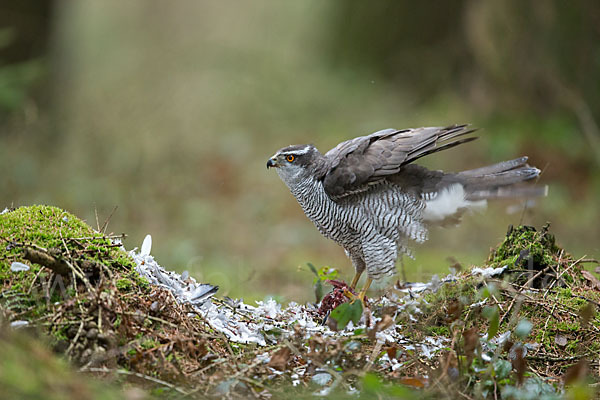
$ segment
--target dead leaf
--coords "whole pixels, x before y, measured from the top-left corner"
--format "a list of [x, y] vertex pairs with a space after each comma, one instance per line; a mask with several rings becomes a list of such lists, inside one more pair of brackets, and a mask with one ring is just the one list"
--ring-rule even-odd
[[569, 385], [582, 380], [586, 377], [589, 368], [587, 360], [584, 357], [575, 364], [568, 369], [564, 374], [563, 378], [565, 385]]
[[446, 311], [447, 315], [446, 318], [446, 322], [450, 323], [456, 320], [461, 316], [463, 308], [463, 306], [459, 300], [455, 299], [451, 301], [447, 304]]
[[385, 314], [387, 315], [383, 315], [382, 319], [378, 322], [375, 325], [369, 332], [368, 334], [369, 338], [373, 341], [375, 338], [376, 333], [384, 330], [391, 326], [394, 322], [393, 318], [389, 315]]
[[591, 289], [600, 290], [600, 280], [597, 278], [590, 272], [586, 270], [582, 270], [582, 275], [590, 284]]
[[523, 347], [519, 345], [515, 345], [512, 350], [515, 356], [511, 359], [511, 363], [517, 375], [517, 382], [520, 386], [522, 384], [527, 365], [526, 361], [524, 357], [524, 351]]
[[587, 327], [587, 324], [588, 326], [590, 320], [591, 320], [595, 317], [596, 311], [595, 307], [592, 303], [588, 302], [585, 307], [582, 308], [579, 313], [580, 319], [581, 317], [581, 322], [582, 326]]
[[558, 334], [558, 335], [555, 336], [555, 341], [554, 339], [555, 344], [556, 344], [561, 347], [565, 347], [567, 344], [567, 338], [563, 335]]
[[386, 349], [387, 356], [388, 355], [389, 360], [395, 359], [397, 354], [397, 350], [398, 350], [396, 346], [391, 346]]
[[404, 377], [400, 379], [400, 383], [404, 385], [416, 388], [424, 388], [426, 383], [426, 382], [424, 378], [416, 377]]
[[451, 385], [455, 382], [459, 375], [458, 370], [458, 362], [456, 358], [456, 354], [452, 351], [445, 351], [440, 355], [439, 360], [438, 366], [430, 374], [429, 379], [433, 382], [439, 382], [445, 385]]
[[328, 316], [327, 319], [326, 323], [329, 328], [333, 331], [338, 331], [338, 325], [336, 320]]
[[446, 261], [450, 264], [449, 268], [452, 273], [456, 274], [462, 270], [462, 266], [457, 259], [451, 256], [446, 258]]
[[276, 352], [271, 356], [271, 359], [268, 364], [269, 367], [282, 371], [286, 369], [287, 364], [291, 357], [291, 350], [287, 346], [282, 348]]
[[479, 344], [479, 337], [478, 332], [476, 327], [471, 328], [463, 332], [464, 344], [464, 351], [467, 358], [467, 365], [470, 366], [475, 354], [475, 350]]
[[510, 352], [510, 349], [514, 346], [514, 342], [509, 339], [508, 339], [504, 342], [503, 347], [503, 351], [508, 352], [506, 353]]

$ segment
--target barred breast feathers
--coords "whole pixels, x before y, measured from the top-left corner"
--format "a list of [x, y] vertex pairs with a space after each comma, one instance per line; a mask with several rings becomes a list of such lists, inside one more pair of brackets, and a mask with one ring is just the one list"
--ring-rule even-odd
[[[353, 195], [337, 201], [332, 200], [326, 193], [320, 181], [309, 178], [290, 189], [305, 213], [315, 224], [324, 235], [340, 242], [349, 243], [356, 239], [355, 234], [359, 233], [363, 239], [374, 239], [372, 235], [381, 235], [397, 242], [404, 242], [407, 237], [419, 243], [426, 241], [428, 232], [422, 220], [422, 213], [426, 203], [411, 194], [402, 192], [398, 186], [385, 184], [373, 186], [370, 190]], [[406, 246], [402, 243], [401, 249], [405, 250]]]

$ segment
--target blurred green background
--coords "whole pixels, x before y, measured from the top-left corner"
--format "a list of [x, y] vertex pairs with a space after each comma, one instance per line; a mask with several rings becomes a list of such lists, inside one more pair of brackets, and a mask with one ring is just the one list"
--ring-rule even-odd
[[415, 249], [416, 260], [407, 260], [407, 278], [412, 282], [448, 272], [451, 256], [465, 266], [484, 261], [490, 248], [502, 239], [508, 225], [522, 222], [539, 226], [549, 220], [560, 244], [578, 256], [600, 257], [600, 173], [600, 3], [594, 0], [571, 1], [469, 0], [442, 2], [379, 1], [265, 0], [237, 2], [207, 1], [57, 1], [17, 0], [0, 2], [0, 207], [44, 203], [64, 207], [96, 226], [95, 209], [101, 225], [117, 206], [107, 231], [127, 233], [126, 248], [140, 246], [145, 234], [153, 235], [153, 254], [165, 268], [189, 271], [200, 280], [221, 285], [221, 294], [252, 300], [270, 295], [285, 301], [313, 300], [312, 277], [305, 263], [339, 268], [344, 279], [352, 278], [351, 266], [340, 247], [320, 236], [274, 172], [265, 170], [266, 159], [276, 150], [289, 144], [312, 142], [324, 152], [342, 140], [390, 127], [400, 128], [470, 122], [480, 129], [481, 140], [423, 160], [428, 167], [456, 170], [476, 167], [525, 154], [544, 172], [540, 182], [551, 186], [549, 196], [524, 212], [520, 202], [494, 203], [485, 213], [468, 216], [459, 228], [434, 230], [428, 243]]

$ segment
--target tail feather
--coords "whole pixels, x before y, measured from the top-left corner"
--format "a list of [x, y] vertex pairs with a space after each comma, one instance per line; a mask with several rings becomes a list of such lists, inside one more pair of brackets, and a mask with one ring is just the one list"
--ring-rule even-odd
[[466, 199], [471, 200], [476, 200], [502, 198], [538, 197], [547, 195], [547, 186], [538, 187], [520, 185], [520, 183], [537, 178], [541, 172], [538, 168], [532, 167], [527, 164], [527, 157], [521, 157], [516, 159], [502, 162], [488, 166], [476, 169], [461, 172], [457, 174], [459, 181], [464, 185], [465, 191]]
[[490, 199], [501, 199], [546, 197], [548, 193], [548, 188], [547, 184], [542, 186], [504, 186], [488, 189], [476, 190], [467, 192], [465, 198], [469, 201], [474, 201]]
[[525, 166], [515, 169], [486, 175], [469, 177], [466, 177], [462, 180], [466, 187], [474, 190], [480, 188], [484, 188], [492, 186], [496, 187], [510, 185], [525, 181], [530, 180], [539, 176], [540, 170], [533, 167]]
[[511, 160], [505, 161], [495, 164], [475, 169], [464, 171], [459, 173], [460, 176], [470, 177], [488, 175], [506, 171], [521, 167], [526, 165], [528, 159], [527, 155], [519, 158]]
[[548, 191], [548, 187], [531, 185], [525, 182], [538, 177], [541, 171], [527, 164], [527, 156], [503, 162], [484, 167], [453, 174], [448, 174], [429, 172], [431, 179], [435, 178], [439, 179], [435, 185], [434, 195], [425, 195], [426, 205], [423, 217], [427, 223], [445, 226], [456, 224], [460, 221], [463, 214], [469, 211], [484, 208], [490, 199], [530, 198], [546, 196]]

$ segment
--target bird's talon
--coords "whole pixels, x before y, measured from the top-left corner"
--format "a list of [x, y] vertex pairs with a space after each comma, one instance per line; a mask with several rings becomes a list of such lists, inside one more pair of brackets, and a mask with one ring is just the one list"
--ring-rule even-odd
[[362, 303], [363, 309], [366, 308], [366, 303], [364, 297], [366, 296], [362, 293], [361, 293], [357, 295], [353, 293], [348, 290], [344, 290], [344, 294], [349, 300], [350, 298], [350, 304], [353, 304], [358, 300]]
[[352, 302], [356, 300], [357, 296], [349, 290], [347, 289], [345, 289], [344, 292], [344, 294], [347, 298], [352, 300]]

